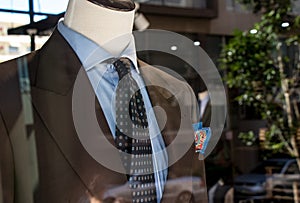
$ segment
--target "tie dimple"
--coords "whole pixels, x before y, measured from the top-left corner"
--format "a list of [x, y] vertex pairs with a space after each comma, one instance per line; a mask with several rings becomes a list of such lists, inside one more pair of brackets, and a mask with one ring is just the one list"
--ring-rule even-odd
[[130, 72], [131, 64], [130, 60], [127, 58], [120, 58], [120, 59], [114, 62], [113, 65], [115, 66], [117, 73], [118, 71], [119, 80], [123, 79], [124, 76]]

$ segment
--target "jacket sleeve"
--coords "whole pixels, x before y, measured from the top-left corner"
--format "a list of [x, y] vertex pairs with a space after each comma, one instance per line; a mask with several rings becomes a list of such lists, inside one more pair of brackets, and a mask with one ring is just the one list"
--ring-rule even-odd
[[13, 158], [13, 154], [11, 146], [11, 144], [7, 131], [1, 112], [0, 113], [0, 191], [0, 203], [10, 203], [14, 202], [14, 171]]

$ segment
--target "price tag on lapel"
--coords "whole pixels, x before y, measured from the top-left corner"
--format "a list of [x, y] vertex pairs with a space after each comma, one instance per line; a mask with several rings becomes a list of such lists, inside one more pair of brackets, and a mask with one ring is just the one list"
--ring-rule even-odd
[[194, 134], [195, 152], [197, 153], [204, 154], [209, 141], [211, 137], [211, 129], [208, 127], [204, 127], [202, 126], [202, 122], [198, 122], [200, 123], [193, 124]]

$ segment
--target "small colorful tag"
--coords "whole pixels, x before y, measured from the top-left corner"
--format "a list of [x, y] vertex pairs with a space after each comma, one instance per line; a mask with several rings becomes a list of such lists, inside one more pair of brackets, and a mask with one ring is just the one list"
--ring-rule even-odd
[[198, 153], [204, 154], [209, 141], [211, 137], [211, 129], [207, 127], [203, 128], [202, 126], [202, 122], [198, 122], [200, 123], [193, 124], [194, 131], [195, 131], [194, 135], [195, 143], [195, 152]]

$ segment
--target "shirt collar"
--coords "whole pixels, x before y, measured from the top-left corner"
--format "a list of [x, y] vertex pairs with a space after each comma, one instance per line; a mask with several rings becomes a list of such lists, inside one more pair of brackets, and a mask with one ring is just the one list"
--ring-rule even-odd
[[[93, 68], [96, 64], [103, 63], [107, 63], [111, 59], [116, 58], [110, 53], [98, 45], [96, 43], [77, 32], [69, 28], [63, 24], [63, 18], [58, 23], [57, 29], [62, 35], [72, 48], [78, 57], [82, 64], [85, 70], [87, 71]], [[123, 51], [120, 56], [129, 58], [133, 63], [138, 73], [139, 73], [136, 54], [135, 43], [133, 35], [131, 35], [131, 39], [128, 45]]]

